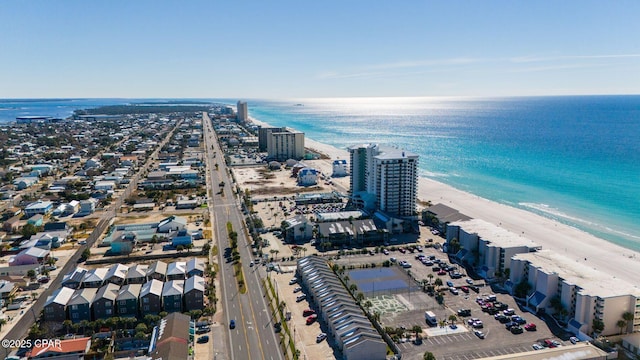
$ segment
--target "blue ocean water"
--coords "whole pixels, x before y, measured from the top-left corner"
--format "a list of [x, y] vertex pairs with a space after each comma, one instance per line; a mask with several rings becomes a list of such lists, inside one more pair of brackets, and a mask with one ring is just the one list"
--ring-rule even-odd
[[563, 97], [489, 98], [377, 98], [295, 99], [283, 101], [249, 101], [249, 111], [251, 116], [275, 126], [289, 126], [304, 132], [312, 139], [342, 148], [355, 144], [375, 142], [396, 146], [420, 154], [420, 174], [479, 196], [537, 213], [584, 230], [597, 236], [634, 250], [640, 249], [640, 96], [568, 96]]
[[[249, 100], [250, 116], [275, 126], [289, 126], [306, 133], [307, 137], [342, 149], [354, 144], [375, 142], [399, 147], [420, 154], [420, 174], [479, 196], [537, 213], [584, 230], [597, 236], [628, 248], [640, 251], [640, 109], [640, 96], [569, 96], [563, 97], [483, 98], [364, 98], [296, 99], [277, 101]], [[26, 115], [69, 116], [75, 109], [107, 105], [124, 104], [149, 99], [106, 99], [0, 100], [0, 122], [14, 121], [16, 116]], [[217, 99], [213, 102], [235, 104], [235, 99]]]

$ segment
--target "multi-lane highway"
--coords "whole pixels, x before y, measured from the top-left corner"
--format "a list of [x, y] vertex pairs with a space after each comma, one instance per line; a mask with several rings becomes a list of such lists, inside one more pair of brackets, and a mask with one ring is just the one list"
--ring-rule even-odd
[[[277, 335], [274, 330], [272, 317], [265, 299], [260, 280], [262, 272], [258, 266], [248, 266], [251, 259], [250, 239], [247, 238], [243, 229], [244, 225], [240, 207], [240, 201], [234, 193], [234, 186], [224, 161], [224, 157], [214, 132], [210, 117], [204, 112], [203, 119], [207, 167], [209, 171], [208, 185], [210, 210], [214, 235], [219, 251], [218, 256], [222, 303], [226, 321], [227, 351], [228, 357], [233, 360], [253, 359], [274, 360], [283, 360]], [[238, 236], [238, 248], [241, 258], [247, 292], [240, 294], [232, 261], [227, 262], [224, 255], [225, 249], [230, 247], [226, 226], [227, 222], [231, 223]], [[235, 328], [231, 329], [229, 325], [231, 320], [235, 320]], [[214, 348], [212, 354], [221, 351]], [[215, 166], [216, 162], [218, 166], [217, 171]], [[222, 181], [225, 185], [220, 187]]]

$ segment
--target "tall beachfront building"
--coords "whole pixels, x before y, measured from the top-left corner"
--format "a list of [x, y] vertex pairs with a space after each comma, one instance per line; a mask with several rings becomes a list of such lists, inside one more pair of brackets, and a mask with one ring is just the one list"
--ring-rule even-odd
[[258, 131], [258, 135], [259, 151], [266, 151], [269, 158], [278, 161], [284, 161], [291, 158], [294, 159], [302, 159], [305, 153], [304, 148], [304, 133], [287, 127], [278, 128], [274, 127], [261, 127]]
[[363, 144], [349, 147], [351, 168], [350, 191], [352, 198], [366, 193], [375, 199], [375, 207], [391, 215], [400, 216], [413, 216], [416, 210], [418, 174], [418, 155], [397, 148], [381, 146], [377, 144]]
[[237, 120], [239, 123], [243, 123], [248, 121], [249, 120], [248, 113], [248, 107], [246, 102], [244, 101], [238, 101], [237, 104]]

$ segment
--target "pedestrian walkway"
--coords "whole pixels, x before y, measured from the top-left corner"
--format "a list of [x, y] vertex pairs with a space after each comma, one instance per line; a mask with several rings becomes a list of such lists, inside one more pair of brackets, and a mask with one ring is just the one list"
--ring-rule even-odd
[[447, 325], [443, 327], [435, 327], [426, 329], [425, 332], [428, 336], [435, 336], [448, 335], [464, 333], [470, 331], [464, 326], [458, 326], [457, 325], [455, 329], [452, 329], [450, 325]]

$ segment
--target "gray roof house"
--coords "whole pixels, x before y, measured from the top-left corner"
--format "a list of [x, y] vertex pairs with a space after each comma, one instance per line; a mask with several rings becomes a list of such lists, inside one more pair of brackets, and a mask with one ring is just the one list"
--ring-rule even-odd
[[68, 318], [74, 323], [78, 323], [84, 320], [88, 321], [92, 320], [91, 308], [93, 300], [97, 292], [97, 288], [87, 288], [75, 290], [70, 300], [67, 305], [68, 311]]
[[163, 282], [155, 279], [151, 279], [142, 286], [141, 291], [139, 297], [140, 309], [141, 315], [152, 314], [159, 314], [162, 310], [162, 298]]
[[73, 289], [78, 289], [84, 278], [87, 272], [87, 270], [83, 268], [78, 267], [73, 270], [73, 272], [63, 276], [62, 286], [67, 287]]
[[94, 315], [94, 319], [102, 319], [111, 317], [116, 316], [115, 309], [115, 305], [116, 299], [118, 295], [119, 290], [119, 286], [112, 283], [108, 283], [99, 289], [94, 299], [92, 306], [93, 313]]
[[168, 313], [175, 312], [182, 312], [182, 301], [184, 284], [184, 280], [173, 280], [165, 283], [164, 284], [162, 292], [162, 296], [163, 310]]
[[167, 281], [176, 280], [183, 280], [185, 279], [186, 269], [186, 262], [182, 261], [176, 261], [178, 262], [173, 262], [168, 265], [166, 276]]
[[139, 303], [139, 296], [141, 292], [142, 284], [129, 284], [121, 287], [116, 299], [118, 316], [123, 317], [135, 317], [138, 315]]
[[82, 287], [88, 287], [97, 288], [101, 287], [104, 283], [108, 270], [107, 268], [99, 268], [88, 271], [85, 275], [82, 282]]
[[204, 263], [201, 259], [195, 258], [190, 259], [192, 260], [187, 261], [186, 266], [186, 270], [188, 278], [189, 277], [196, 275], [203, 277], [205, 268]]
[[161, 281], [165, 281], [167, 272], [167, 264], [161, 261], [156, 261], [150, 265], [147, 271], [147, 280], [155, 279]]
[[45, 321], [63, 322], [66, 318], [66, 310], [67, 304], [71, 298], [75, 290], [65, 287], [61, 287], [48, 297], [46, 302], [44, 306], [44, 312], [43, 316]]
[[125, 282], [128, 284], [144, 284], [146, 281], [146, 276], [149, 266], [144, 264], [137, 264], [129, 268], [127, 272]]
[[186, 280], [184, 284], [184, 295], [185, 309], [192, 310], [202, 310], [204, 307], [204, 302], [205, 280], [201, 276], [195, 275]]
[[127, 273], [128, 267], [124, 265], [118, 263], [113, 265], [109, 268], [107, 273], [105, 277], [105, 281], [119, 285], [123, 285], [125, 281]]

